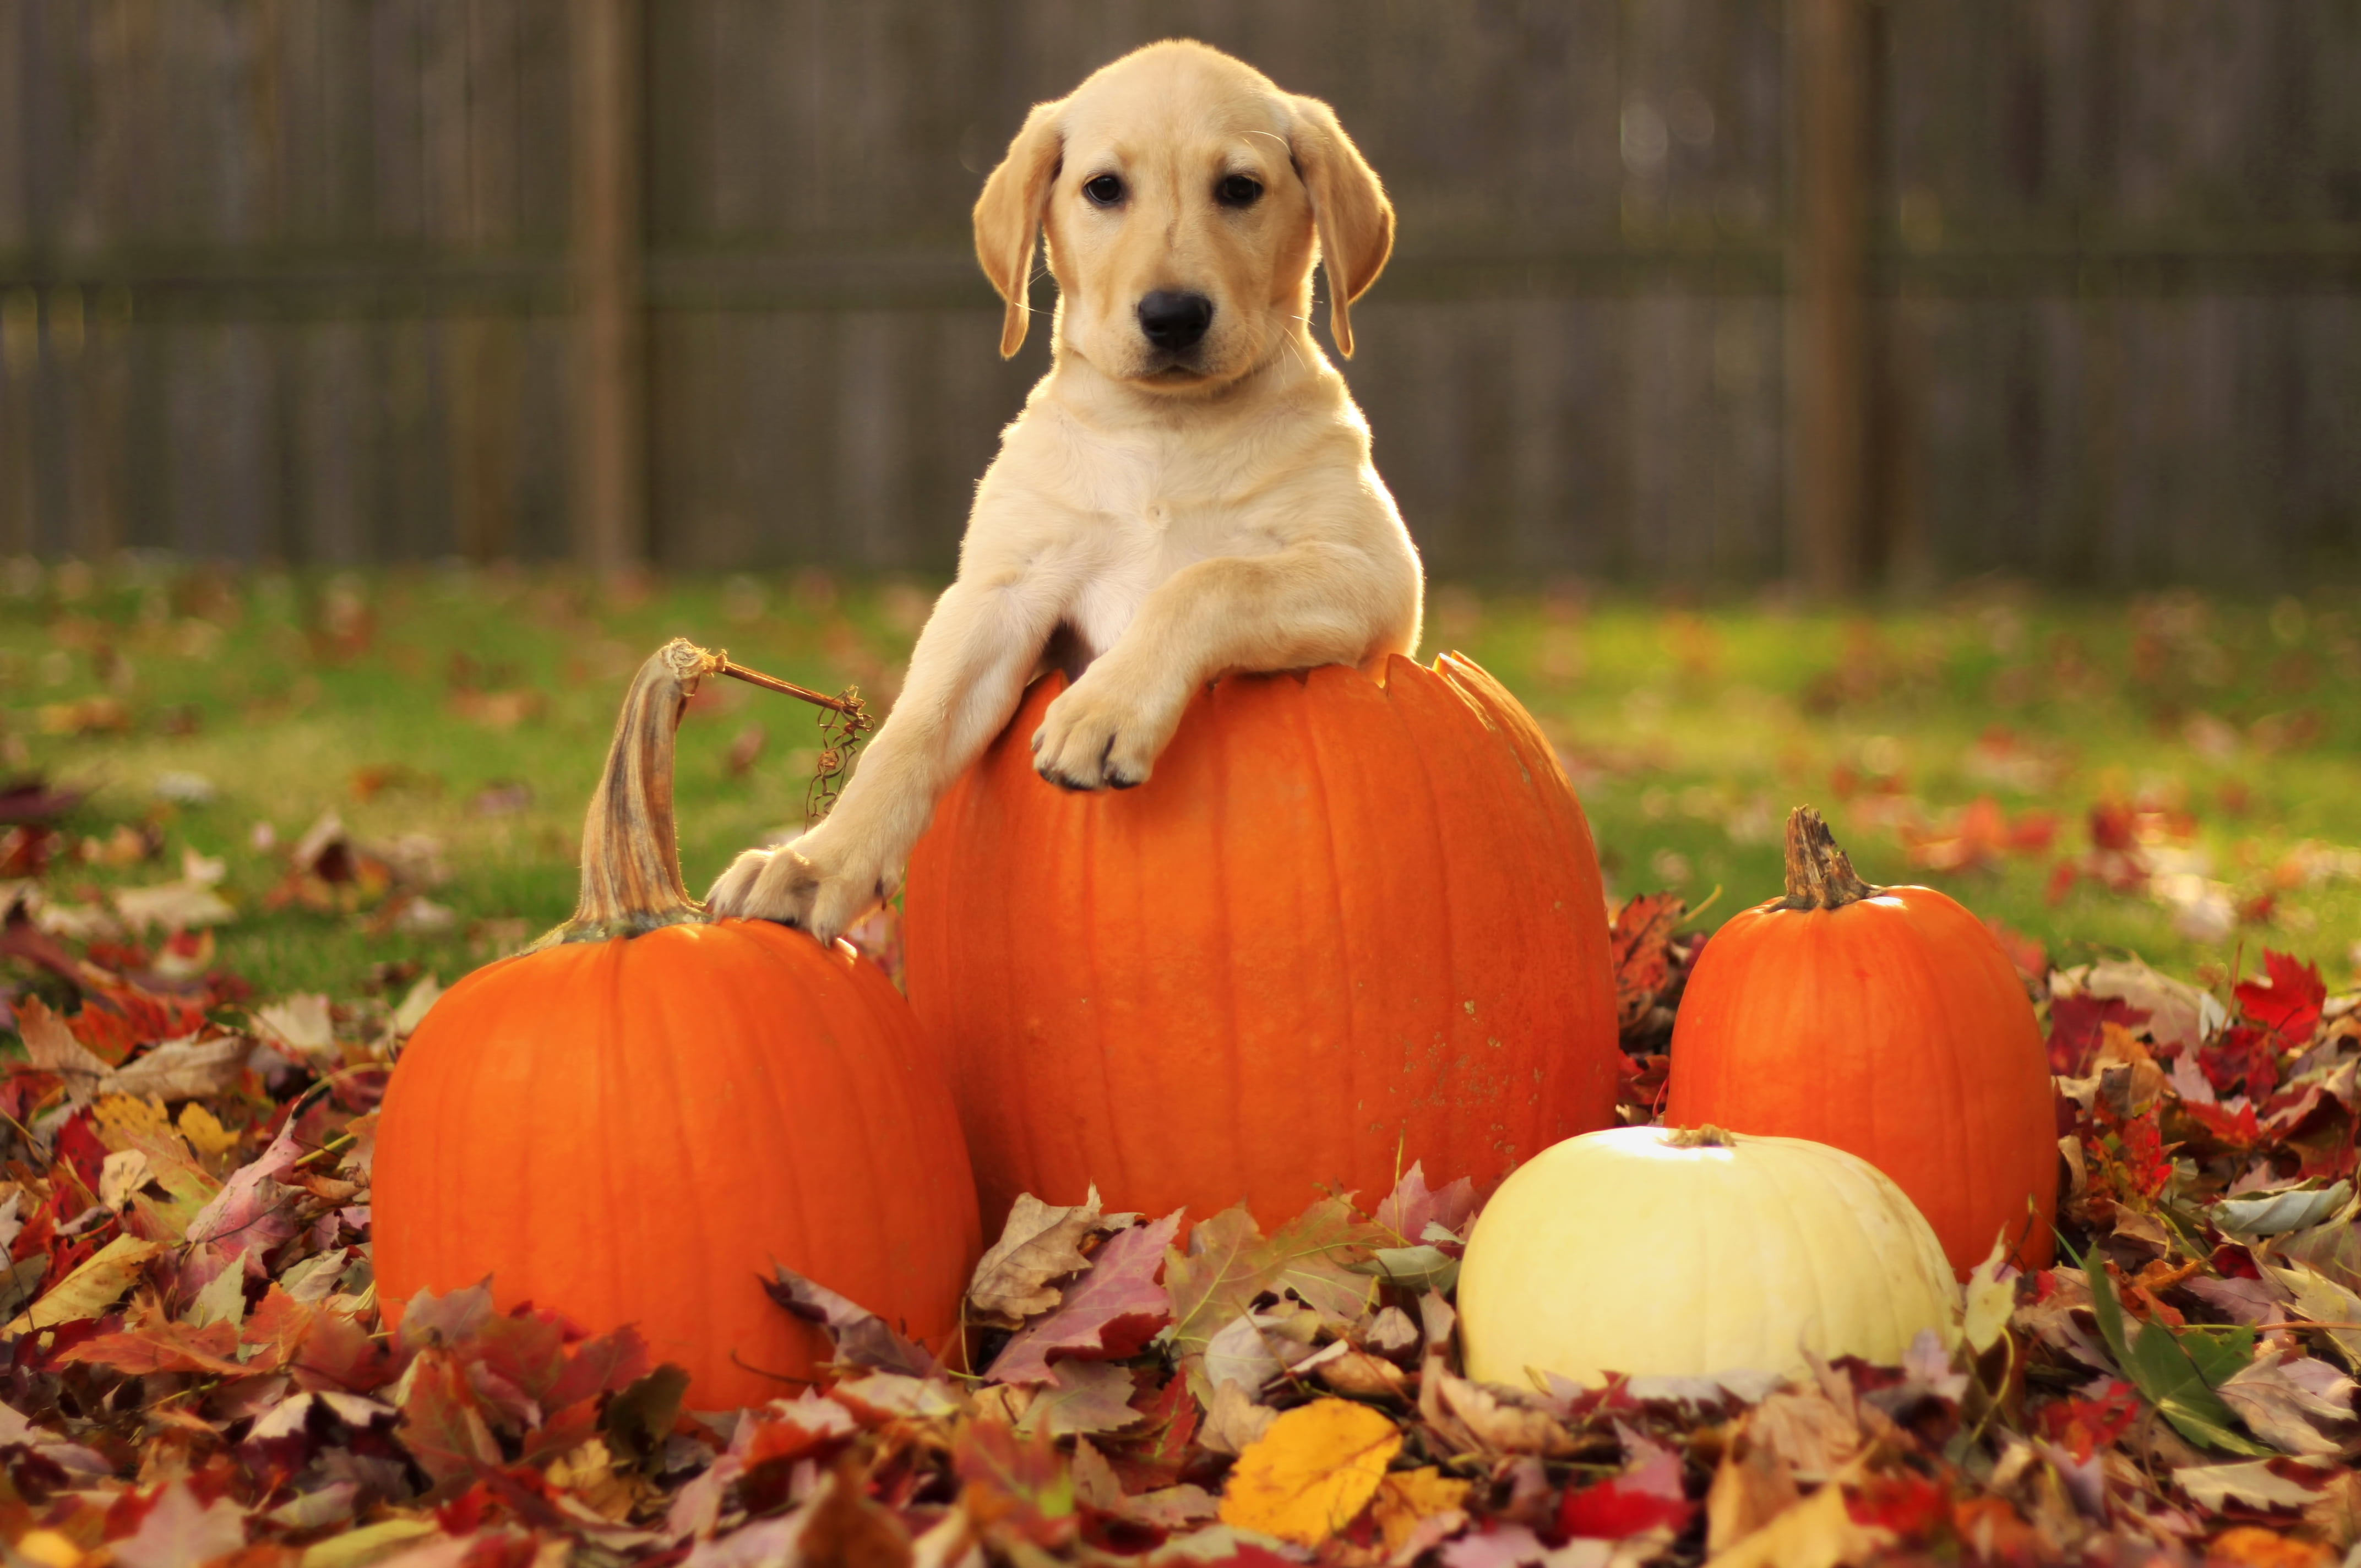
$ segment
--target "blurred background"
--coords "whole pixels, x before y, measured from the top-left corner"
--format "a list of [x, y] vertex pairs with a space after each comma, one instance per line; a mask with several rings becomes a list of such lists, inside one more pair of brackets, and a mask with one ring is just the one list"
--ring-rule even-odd
[[1378, 457], [1433, 570], [1460, 577], [1569, 573], [1643, 583], [1914, 587], [1996, 570], [2070, 587], [2188, 582], [2270, 590], [2353, 571], [2361, 542], [2361, 6], [2351, 0], [0, 0], [0, 553], [94, 557], [125, 546], [294, 565], [511, 558], [705, 568], [949, 569], [972, 484], [1047, 355], [1041, 333], [1012, 365], [994, 356], [996, 303], [971, 258], [967, 209], [1026, 108], [1143, 40], [1195, 35], [1335, 105], [1400, 205], [1400, 248], [1365, 305], [1350, 382], [1375, 425]]
[[[1466, 649], [1533, 709], [1582, 795], [1614, 897], [1670, 889], [1706, 927], [1776, 892], [1785, 810], [1817, 803], [1875, 881], [1936, 881], [1996, 923], [2028, 972], [2136, 952], [2224, 985], [2268, 946], [2361, 976], [2361, 90], [2360, 0], [0, 0], [0, 1000], [79, 971], [26, 933], [227, 966], [267, 994], [455, 976], [565, 915], [583, 804], [629, 671], [675, 633], [801, 682], [889, 703], [1003, 424], [1047, 363], [1046, 333], [998, 360], [999, 305], [972, 262], [968, 210], [1025, 111], [1141, 41], [1193, 34], [1335, 105], [1400, 205], [1396, 258], [1355, 312], [1361, 353], [1345, 367], [1430, 571], [1428, 647]], [[744, 845], [797, 831], [820, 739], [807, 710], [741, 689], [701, 695], [681, 733], [682, 852], [699, 889]]]

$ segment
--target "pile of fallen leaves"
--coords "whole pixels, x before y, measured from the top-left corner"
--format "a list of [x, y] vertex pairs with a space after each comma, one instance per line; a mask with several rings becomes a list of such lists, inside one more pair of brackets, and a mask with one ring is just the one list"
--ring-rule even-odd
[[[394, 1332], [380, 1318], [369, 1262], [368, 1187], [375, 1110], [403, 1039], [436, 994], [431, 979], [395, 997], [255, 999], [186, 932], [147, 943], [86, 907], [46, 898], [31, 855], [0, 888], [0, 989], [23, 1052], [0, 1063], [0, 1536], [10, 1563], [172, 1568], [213, 1561], [325, 1568], [648, 1560], [722, 1568], [792, 1563], [954, 1568], [1125, 1557], [1189, 1564], [1611, 1568], [1656, 1561], [1813, 1568], [1877, 1560], [2327, 1564], [2361, 1541], [2354, 1370], [2361, 1361], [2361, 1203], [2354, 1196], [2361, 1015], [2308, 969], [2271, 954], [2261, 976], [2205, 992], [2125, 960], [2028, 980], [2047, 1019], [2067, 1181], [2063, 1266], [2026, 1276], [1989, 1263], [1965, 1288], [1958, 1353], [1924, 1335], [1900, 1367], [1838, 1361], [1791, 1381], [1753, 1374], [1504, 1388], [1466, 1379], [1455, 1349], [1453, 1287], [1480, 1195], [1411, 1167], [1389, 1194], [1334, 1196], [1267, 1235], [1247, 1213], [1145, 1216], [1022, 1201], [974, 1275], [971, 1369], [950, 1367], [819, 1281], [781, 1273], [772, 1295], [831, 1336], [837, 1379], [725, 1417], [683, 1411], [683, 1380], [627, 1329], [590, 1337], [549, 1310], [497, 1311], [483, 1288], [413, 1301]], [[1632, 904], [1617, 920], [1629, 1121], [1654, 1114], [1679, 988], [1698, 948], [1675, 902]], [[17, 795], [19, 828], [64, 808], [38, 792]]]

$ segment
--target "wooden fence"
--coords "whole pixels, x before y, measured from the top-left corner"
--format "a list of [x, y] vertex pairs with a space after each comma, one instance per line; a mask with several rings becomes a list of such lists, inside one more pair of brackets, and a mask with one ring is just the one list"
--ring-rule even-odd
[[1039, 333], [1013, 365], [995, 358], [996, 305], [972, 261], [964, 215], [1024, 108], [1140, 40], [1200, 36], [1333, 103], [1395, 193], [1402, 227], [1397, 259], [1354, 316], [1362, 351], [1347, 373], [1376, 429], [1379, 461], [1435, 570], [1733, 583], [1801, 574], [1830, 587], [2000, 570], [2062, 583], [2308, 584], [2361, 563], [2361, 0], [0, 0], [0, 554], [148, 548], [306, 562], [643, 554], [672, 567], [948, 567], [973, 482], [1044, 357]]

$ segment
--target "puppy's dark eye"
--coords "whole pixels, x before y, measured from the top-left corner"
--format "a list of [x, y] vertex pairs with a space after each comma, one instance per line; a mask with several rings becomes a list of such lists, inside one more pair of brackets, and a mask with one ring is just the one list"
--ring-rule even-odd
[[1251, 177], [1240, 174], [1233, 174], [1223, 179], [1216, 186], [1215, 196], [1221, 205], [1233, 208], [1245, 208], [1253, 205], [1264, 192], [1262, 184]]
[[1085, 182], [1082, 189], [1085, 195], [1095, 206], [1109, 207], [1121, 202], [1126, 194], [1124, 183], [1120, 178], [1112, 174], [1103, 174]]

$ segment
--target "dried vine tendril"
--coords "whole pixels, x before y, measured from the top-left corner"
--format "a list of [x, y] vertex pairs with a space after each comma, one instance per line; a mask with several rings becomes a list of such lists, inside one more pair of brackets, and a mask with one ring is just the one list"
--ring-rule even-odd
[[708, 655], [708, 670], [813, 704], [821, 710], [818, 718], [821, 743], [817, 766], [807, 794], [807, 828], [816, 824], [832, 808], [856, 750], [874, 727], [857, 685], [847, 687], [834, 697], [732, 663], [724, 650]]
[[839, 694], [836, 707], [823, 707], [818, 718], [822, 746], [807, 795], [807, 828], [816, 824], [827, 816], [840, 790], [844, 773], [857, 749], [874, 726], [864, 707], [857, 685]]

